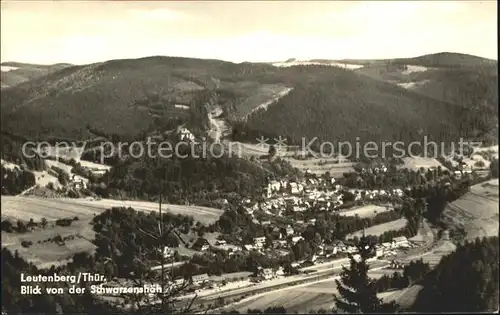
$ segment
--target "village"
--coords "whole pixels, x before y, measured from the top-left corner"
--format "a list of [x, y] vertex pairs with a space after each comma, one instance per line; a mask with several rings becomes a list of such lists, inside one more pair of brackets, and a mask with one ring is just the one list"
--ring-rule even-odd
[[[319, 213], [328, 213], [353, 217], [359, 219], [394, 210], [395, 205], [404, 195], [403, 189], [382, 189], [378, 190], [358, 189], [349, 189], [337, 183], [336, 179], [325, 176], [315, 176], [306, 171], [306, 175], [302, 181], [295, 181], [286, 179], [272, 180], [263, 188], [262, 197], [258, 200], [246, 199], [242, 201], [242, 207], [251, 218], [253, 223], [271, 231], [272, 239], [265, 235], [253, 237], [251, 242], [244, 242], [241, 237], [231, 242], [222, 235], [212, 241], [200, 236], [190, 248], [202, 255], [217, 251], [227, 252], [228, 257], [246, 255], [252, 253], [272, 257], [289, 256], [295, 246], [305, 241], [303, 233], [307, 228], [314, 228], [317, 220], [314, 216]], [[242, 272], [217, 276], [205, 273], [192, 276], [191, 290], [201, 295], [224, 291], [274, 281], [295, 275], [308, 274], [336, 263], [348, 264], [348, 254], [352, 254], [355, 259], [359, 259], [357, 252], [357, 236], [350, 237], [327, 244], [322, 240], [314, 247], [314, 251], [305, 258], [297, 259], [286, 266], [281, 265], [271, 268], [257, 267], [254, 272]], [[372, 261], [379, 259], [390, 262], [392, 268], [403, 268], [402, 264], [396, 258], [412, 249], [423, 246], [424, 242], [418, 238], [409, 239], [404, 236], [398, 236], [389, 241], [374, 244]], [[165, 247], [163, 253], [165, 259], [172, 260], [175, 254], [175, 248]], [[185, 279], [175, 279], [177, 285], [185, 284]], [[383, 167], [374, 172], [386, 172], [387, 168]], [[283, 224], [284, 220], [290, 224]]]

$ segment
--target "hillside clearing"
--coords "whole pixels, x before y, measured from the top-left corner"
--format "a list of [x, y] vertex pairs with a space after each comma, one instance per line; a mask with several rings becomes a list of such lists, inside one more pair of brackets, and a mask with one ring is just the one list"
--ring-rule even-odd
[[260, 104], [252, 109], [246, 116], [250, 115], [254, 112], [260, 110], [267, 110], [268, 106], [277, 101], [281, 98], [288, 94], [292, 89], [284, 86], [274, 85], [269, 86], [265, 85], [259, 89], [260, 95], [257, 95], [246, 100], [247, 106], [251, 107], [256, 101], [261, 100]]
[[499, 235], [499, 214], [498, 209], [499, 205], [498, 184], [498, 179], [494, 179], [471, 187], [471, 191], [452, 203], [448, 205], [444, 212], [445, 217], [450, 220], [452, 224], [462, 226], [467, 233], [467, 239], [474, 239], [478, 237]]
[[[91, 217], [113, 207], [131, 207], [136, 210], [145, 212], [158, 211], [158, 203], [141, 201], [123, 201], [108, 199], [97, 200], [61, 198], [59, 199], [48, 199], [32, 197], [23, 197], [1, 196], [2, 217], [17, 219], [28, 220], [32, 218], [37, 221], [41, 220], [44, 217], [50, 220], [54, 220], [62, 218], [78, 216], [80, 218]], [[218, 209], [205, 207], [163, 204], [163, 211], [175, 214], [188, 215], [193, 216], [195, 220], [205, 224], [211, 224], [217, 220], [223, 211]]]
[[[20, 234], [2, 232], [2, 246], [7, 248], [13, 252], [17, 250], [21, 257], [34, 264], [39, 268], [49, 268], [53, 265], [61, 265], [70, 261], [73, 255], [80, 252], [92, 253], [96, 247], [91, 241], [95, 238], [95, 234], [90, 223], [91, 218], [82, 220], [73, 221], [70, 227], [52, 226], [49, 222], [49, 227], [42, 229], [37, 229], [33, 232]], [[74, 238], [69, 240], [65, 240], [63, 246], [53, 242], [46, 241], [59, 235], [64, 239], [65, 237], [74, 236]], [[28, 249], [22, 246], [22, 241], [29, 241], [33, 243]]]
[[[366, 235], [381, 236], [384, 232], [388, 231], [393, 230], [399, 230], [405, 227], [407, 223], [407, 221], [404, 217], [400, 219], [396, 220], [385, 223], [367, 228], [365, 230]], [[346, 239], [351, 239], [357, 236], [357, 237], [361, 237], [364, 231], [360, 230], [346, 236]]]
[[[234, 308], [241, 312], [245, 312], [249, 309], [258, 309], [263, 310], [269, 307], [276, 306], [283, 306], [289, 314], [295, 312], [302, 313], [306, 313], [312, 310], [326, 309], [329, 313], [335, 305], [333, 295], [338, 293], [336, 285], [334, 281], [334, 276], [330, 279], [305, 286], [287, 289], [284, 293], [282, 289], [275, 292], [270, 292], [255, 299], [236, 304]], [[369, 273], [369, 276], [374, 279], [381, 277], [383, 273]]]
[[384, 207], [376, 205], [367, 205], [354, 209], [350, 209], [337, 213], [341, 216], [358, 216], [361, 218], [365, 218], [372, 217], [380, 213], [392, 210], [392, 209], [388, 207]]
[[401, 168], [406, 168], [414, 170], [418, 170], [423, 167], [425, 169], [441, 167], [444, 171], [446, 169], [438, 160], [434, 158], [422, 157], [404, 157], [403, 160], [404, 164]]
[[300, 160], [288, 157], [284, 159], [289, 162], [293, 167], [297, 168], [302, 171], [310, 170], [309, 171], [314, 174], [319, 175], [329, 172], [332, 177], [337, 178], [342, 177], [344, 173], [354, 172], [354, 167], [355, 163], [349, 162], [339, 162], [334, 158], [328, 159], [322, 158], [324, 159], [311, 158], [313, 159]]
[[430, 81], [428, 80], [423, 80], [421, 81], [408, 82], [398, 83], [397, 85], [406, 89], [414, 89], [419, 87], [423, 85], [428, 83]]

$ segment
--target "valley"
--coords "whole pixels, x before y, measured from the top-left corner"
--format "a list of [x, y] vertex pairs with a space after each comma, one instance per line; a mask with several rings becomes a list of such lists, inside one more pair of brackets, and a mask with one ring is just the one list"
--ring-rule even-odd
[[[193, 299], [195, 309], [238, 312], [283, 308], [288, 312], [331, 311], [336, 305], [333, 295], [340, 295], [335, 280], [367, 263], [366, 278], [373, 280], [378, 298], [409, 309], [427, 293], [435, 276], [446, 277], [446, 265], [472, 245], [490, 249], [486, 237], [498, 236], [498, 146], [493, 137], [495, 129], [496, 80], [490, 61], [446, 52], [413, 58], [378, 60], [296, 60], [268, 63], [237, 63], [218, 60], [157, 56], [135, 59], [119, 59], [90, 64], [42, 66], [2, 62], [2, 246], [10, 274], [5, 286], [17, 301], [31, 301], [29, 297], [19, 296], [14, 280], [19, 272], [56, 270], [62, 274], [94, 270], [110, 279], [103, 286], [131, 286], [145, 280], [160, 285], [159, 277], [167, 273], [170, 289], [180, 290], [173, 295], [183, 302]], [[374, 158], [365, 153], [324, 152], [324, 144], [353, 143], [418, 142], [423, 136], [450, 144], [463, 137], [483, 144], [470, 152], [456, 152], [454, 157], [413, 155], [396, 158], [394, 148]], [[109, 307], [122, 311], [135, 304], [159, 308], [159, 295], [137, 302], [125, 296], [103, 294], [92, 296], [92, 306], [109, 301]], [[165, 159], [136, 153], [150, 139], [173, 145], [186, 144], [188, 149]], [[201, 157], [194, 154], [215, 143], [223, 143], [224, 150]], [[125, 155], [109, 154], [110, 147], [125, 144]], [[32, 146], [26, 155], [25, 142], [46, 143], [44, 150]], [[57, 148], [58, 141], [74, 142], [72, 148]], [[54, 298], [67, 309], [77, 309], [62, 300], [65, 296]], [[302, 143], [317, 137], [317, 144], [304, 148]]]

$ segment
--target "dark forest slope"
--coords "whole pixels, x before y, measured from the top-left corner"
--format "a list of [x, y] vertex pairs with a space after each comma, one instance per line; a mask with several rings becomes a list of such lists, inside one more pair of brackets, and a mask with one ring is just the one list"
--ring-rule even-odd
[[388, 83], [382, 82], [351, 72], [346, 71], [333, 76], [327, 80], [323, 80], [310, 84], [298, 86], [290, 93], [267, 110], [258, 112], [248, 120], [248, 128], [260, 130], [297, 139], [319, 137], [320, 140], [339, 141], [355, 140], [358, 136], [361, 141], [371, 140], [380, 141], [404, 141], [421, 140], [425, 134], [433, 139], [446, 141], [472, 135], [481, 128], [481, 121], [476, 121], [468, 108], [436, 100]]

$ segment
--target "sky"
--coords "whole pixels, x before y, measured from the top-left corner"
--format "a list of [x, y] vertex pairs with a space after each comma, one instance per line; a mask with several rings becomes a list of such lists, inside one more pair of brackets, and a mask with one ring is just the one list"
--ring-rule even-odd
[[454, 52], [471, 54], [497, 60], [497, 6], [496, 1], [325, 1], [177, 1], [136, 1], [18, 1], [1, 1], [1, 61], [13, 61], [44, 64], [61, 63], [85, 64], [113, 59], [136, 58], [157, 55], [220, 59], [235, 62], [258, 62], [281, 61], [291, 58], [302, 60], [313, 59], [375, 59], [417, 56], [436, 52]]

